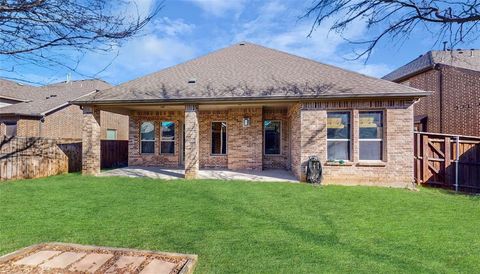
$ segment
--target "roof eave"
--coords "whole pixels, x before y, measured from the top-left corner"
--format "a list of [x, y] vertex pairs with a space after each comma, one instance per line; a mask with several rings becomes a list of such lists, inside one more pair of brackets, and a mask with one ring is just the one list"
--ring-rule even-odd
[[76, 105], [99, 105], [122, 104], [169, 104], [196, 103], [219, 102], [237, 102], [257, 100], [258, 101], [288, 101], [329, 99], [345, 99], [349, 98], [362, 99], [375, 99], [387, 97], [388, 98], [418, 98], [430, 95], [433, 92], [425, 91], [410, 93], [378, 93], [374, 95], [357, 94], [333, 95], [303, 96], [274, 96], [252, 97], [236, 97], [214, 98], [210, 97], [202, 98], [163, 99], [148, 99], [126, 100], [80, 100], [70, 101], [69, 103]]

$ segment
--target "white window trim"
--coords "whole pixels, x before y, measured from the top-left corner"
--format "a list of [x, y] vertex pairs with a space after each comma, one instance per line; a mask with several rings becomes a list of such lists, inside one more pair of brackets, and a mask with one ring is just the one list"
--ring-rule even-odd
[[[282, 120], [268, 119], [264, 119], [262, 124], [263, 128], [263, 155], [268, 157], [269, 156], [282, 156], [283, 151], [282, 148], [283, 142], [282, 144], [282, 139], [283, 127]], [[280, 135], [279, 152], [278, 154], [267, 154], [265, 150], [266, 141], [266, 137], [265, 130], [266, 132], [265, 125], [265, 121], [278, 122], [279, 122], [280, 127], [279, 132]]]
[[[383, 138], [360, 138], [360, 124], [358, 127], [358, 138], [359, 142], [358, 151], [359, 155], [358, 156], [358, 161], [361, 162], [386, 162], [385, 159], [386, 154], [385, 147], [385, 133], [386, 135], [385, 126], [385, 121], [386, 123], [385, 114], [385, 110], [383, 109], [373, 109], [369, 110], [359, 110], [358, 113], [359, 118], [361, 113], [376, 112], [381, 112], [382, 114], [382, 134]], [[364, 141], [374, 141], [381, 142], [381, 159], [377, 160], [374, 160], [360, 159], [360, 143]]]
[[[210, 155], [213, 156], [224, 156], [228, 155], [228, 125], [227, 121], [213, 121], [211, 122], [210, 131]], [[225, 153], [214, 153], [212, 152], [213, 132], [213, 124], [216, 123], [225, 123], [226, 127], [226, 149]], [[221, 144], [220, 149], [220, 151], [223, 145], [222, 130], [222, 128], [221, 127], [220, 140]]]
[[[169, 121], [165, 120], [160, 122], [160, 146], [159, 151], [160, 149], [160, 154], [167, 155], [175, 155], [176, 149], [177, 144], [176, 146], [177, 129], [176, 127], [177, 125], [175, 121]], [[162, 123], [164, 122], [172, 122], [174, 125], [174, 133], [173, 140], [163, 140], [163, 128]], [[162, 142], [173, 142], [174, 146], [174, 152], [172, 153], [162, 152]]]
[[[139, 128], [140, 136], [139, 135], [140, 143], [140, 154], [155, 154], [155, 140], [156, 142], [155, 133], [155, 122], [151, 121], [142, 121], [140, 124], [140, 130]], [[154, 139], [152, 140], [143, 140], [142, 138], [141, 125], [145, 123], [152, 123], [154, 128], [153, 129], [154, 135]], [[142, 142], [153, 142], [154, 144], [154, 151], [152, 152], [143, 152], [142, 149]]]
[[[333, 110], [331, 111], [327, 111], [327, 131], [326, 138], [327, 142], [326, 151], [327, 161], [342, 161], [351, 162], [353, 157], [353, 151], [352, 147], [353, 143], [352, 139], [353, 135], [353, 131], [352, 133], [354, 127], [353, 122], [353, 111], [351, 110]], [[349, 117], [349, 132], [350, 138], [346, 139], [345, 138], [341, 139], [329, 139], [328, 136], [328, 113], [348, 113]], [[328, 157], [328, 142], [330, 141], [349, 142], [348, 149], [348, 151], [349, 159], [339, 159], [329, 160]]]

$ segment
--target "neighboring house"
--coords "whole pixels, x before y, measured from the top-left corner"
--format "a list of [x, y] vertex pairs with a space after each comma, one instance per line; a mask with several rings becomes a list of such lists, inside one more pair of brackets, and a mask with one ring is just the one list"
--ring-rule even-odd
[[424, 131], [440, 133], [480, 136], [480, 50], [457, 50], [453, 51], [430, 51], [387, 75], [382, 78], [419, 89], [433, 91], [433, 95], [422, 99], [414, 106], [415, 120], [415, 128], [420, 131]]
[[[11, 136], [62, 138], [67, 138], [82, 139], [82, 128], [83, 116], [82, 111], [79, 106], [70, 104], [69, 102], [83, 96], [97, 92], [98, 90], [112, 87], [108, 83], [98, 80], [85, 80], [64, 82], [38, 87], [20, 84], [11, 81], [0, 79], [0, 136], [6, 135]], [[101, 112], [102, 125], [101, 134], [101, 139], [111, 139], [128, 140], [128, 117], [115, 113]]]
[[83, 174], [96, 174], [100, 171], [99, 110], [107, 110], [130, 115], [129, 152], [129, 166], [156, 166], [168, 168], [184, 167], [186, 178], [196, 178], [199, 169], [213, 168], [239, 170], [288, 169], [300, 180], [305, 180], [305, 169], [309, 156], [317, 155], [324, 166], [324, 182], [329, 183], [404, 186], [413, 183], [413, 105], [415, 101], [430, 93], [387, 81], [363, 75], [250, 43], [240, 43], [193, 60], [81, 98], [73, 102], [84, 107], [84, 140], [83, 167]]

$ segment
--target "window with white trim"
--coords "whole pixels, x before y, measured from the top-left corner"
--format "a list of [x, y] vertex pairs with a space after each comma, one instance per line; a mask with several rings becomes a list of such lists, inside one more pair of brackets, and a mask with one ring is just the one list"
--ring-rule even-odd
[[364, 112], [359, 112], [359, 159], [362, 160], [378, 160], [378, 161], [383, 159], [383, 111], [366, 111]]
[[351, 138], [351, 125], [350, 127], [351, 116], [350, 112], [327, 112], [327, 157], [328, 161], [349, 161], [351, 157], [350, 158]]
[[141, 125], [140, 131], [141, 147], [141, 153], [154, 153], [155, 151], [155, 127], [153, 122], [143, 122]]
[[227, 123], [225, 122], [212, 122], [211, 133], [211, 154], [214, 155], [226, 155], [227, 151]]
[[281, 153], [281, 121], [265, 120], [264, 123], [264, 154], [267, 155], [280, 155]]
[[175, 123], [171, 121], [162, 121], [161, 124], [161, 140], [160, 153], [165, 154], [174, 154], [175, 152]]

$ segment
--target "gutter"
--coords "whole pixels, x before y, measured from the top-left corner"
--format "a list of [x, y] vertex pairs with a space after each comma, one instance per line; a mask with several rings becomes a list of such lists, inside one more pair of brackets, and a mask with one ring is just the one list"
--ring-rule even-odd
[[430, 95], [433, 92], [423, 91], [408, 94], [402, 93], [376, 93], [369, 96], [364, 94], [360, 95], [350, 94], [340, 95], [336, 94], [332, 95], [306, 96], [272, 96], [244, 97], [229, 97], [223, 98], [213, 97], [191, 98], [167, 99], [148, 99], [126, 100], [83, 100], [70, 101], [69, 103], [76, 105], [96, 105], [100, 104], [104, 105], [127, 104], [138, 104], [142, 105], [155, 104], [170, 104], [199, 103], [210, 103], [214, 102], [229, 103], [233, 103], [244, 102], [249, 103], [254, 100], [256, 101], [275, 102], [275, 101], [282, 102], [288, 101], [309, 100], [332, 99], [343, 99], [347, 98], [366, 99], [380, 98], [384, 97], [393, 98], [400, 98], [423, 97]]

